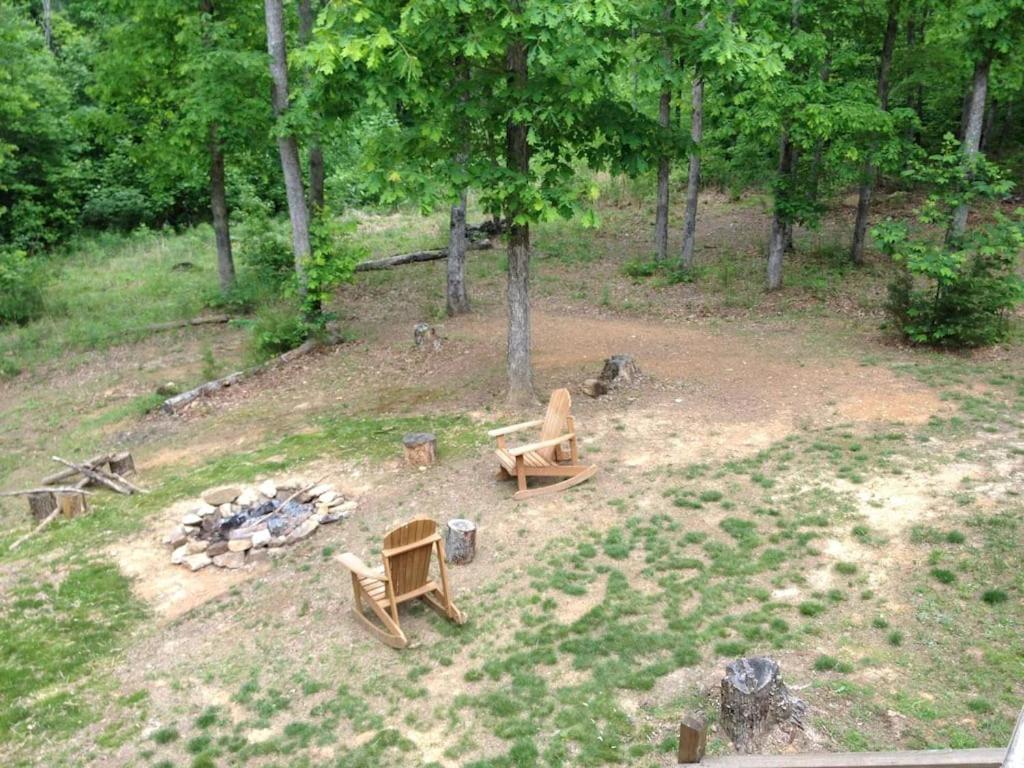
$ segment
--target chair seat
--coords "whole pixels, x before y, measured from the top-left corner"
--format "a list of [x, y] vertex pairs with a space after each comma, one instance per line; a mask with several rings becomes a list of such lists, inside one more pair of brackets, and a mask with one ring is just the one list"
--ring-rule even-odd
[[[516, 460], [506, 449], [496, 449], [495, 453], [502, 467], [511, 474], [515, 474]], [[550, 462], [536, 452], [531, 451], [523, 455], [524, 463], [526, 467], [538, 467], [551, 466]]]
[[[364, 577], [359, 577], [359, 583], [364, 590], [367, 596], [379, 605], [383, 606], [387, 604], [387, 595], [385, 583], [377, 580]], [[373, 570], [383, 575], [384, 571], [382, 566]]]

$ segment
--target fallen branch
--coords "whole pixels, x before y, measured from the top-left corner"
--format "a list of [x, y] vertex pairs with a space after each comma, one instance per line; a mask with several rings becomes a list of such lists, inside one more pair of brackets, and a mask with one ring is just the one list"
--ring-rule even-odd
[[16, 549], [23, 543], [47, 526], [54, 519], [61, 513], [61, 509], [59, 505], [31, 531], [12, 543], [9, 549], [12, 551]]
[[129, 481], [120, 474], [112, 471], [104, 474], [108, 474], [117, 481], [122, 484], [134, 493], [146, 494], [150, 492], [148, 490], [138, 486]]
[[296, 491], [284, 500], [278, 507], [279, 510], [302, 494], [312, 489], [321, 483], [326, 479], [327, 475], [325, 475], [318, 480]]
[[[405, 264], [423, 262], [446, 259], [449, 251], [445, 248], [401, 254], [381, 259], [366, 261], [355, 266], [356, 272], [388, 269]], [[493, 247], [490, 240], [484, 240], [477, 242], [467, 242], [467, 250], [487, 250]]]
[[169, 398], [161, 404], [160, 410], [168, 414], [173, 414], [200, 397], [210, 394], [239, 383], [243, 380], [277, 366], [288, 363], [314, 350], [320, 346], [320, 342], [316, 339], [309, 339], [297, 348], [288, 351], [268, 362], [243, 371], [239, 371], [218, 379], [203, 384], [195, 388]]
[[76, 487], [67, 487], [49, 486], [51, 487], [38, 488], [16, 491], [0, 491], [0, 497], [10, 497], [25, 496], [40, 493], [69, 493], [91, 495], [92, 492]]
[[222, 315], [202, 318], [195, 318], [186, 320], [152, 324], [145, 327], [144, 331], [151, 332], [170, 330], [185, 327], [206, 325], [211, 324], [225, 324], [234, 319], [230, 316]]
[[[41, 481], [42, 485], [50, 485], [64, 480], [68, 480], [78, 473], [76, 469], [65, 469], [44, 477]], [[82, 463], [91, 469], [106, 463], [111, 459], [111, 454], [100, 454]]]
[[51, 456], [52, 460], [65, 465], [76, 470], [85, 477], [95, 484], [102, 485], [118, 493], [125, 495], [130, 495], [134, 492], [132, 489], [119, 483], [116, 479], [101, 470], [73, 463], [57, 456]]

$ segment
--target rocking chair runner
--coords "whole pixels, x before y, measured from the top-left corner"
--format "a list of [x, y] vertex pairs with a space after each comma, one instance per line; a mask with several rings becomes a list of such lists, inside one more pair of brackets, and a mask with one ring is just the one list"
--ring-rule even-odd
[[[458, 624], [465, 624], [466, 617], [452, 602], [442, 538], [438, 535], [436, 522], [429, 518], [419, 517], [389, 531], [384, 537], [381, 568], [371, 569], [356, 555], [346, 552], [336, 559], [350, 571], [354, 595], [353, 614], [386, 645], [400, 649], [408, 645], [409, 641], [399, 625], [398, 604], [418, 598], [442, 615]], [[430, 564], [435, 551], [438, 559], [440, 583], [430, 578]], [[380, 621], [384, 628], [376, 625], [364, 614], [363, 601]]]
[[[596, 465], [580, 465], [574, 419], [570, 414], [571, 398], [568, 389], [553, 390], [544, 418], [489, 431], [489, 436], [496, 438], [497, 446], [495, 453], [500, 464], [499, 477], [503, 479], [516, 478], [519, 488], [512, 498], [519, 500], [562, 490], [582, 482], [594, 475], [597, 470]], [[541, 426], [540, 438], [538, 442], [511, 448], [506, 445], [506, 436], [514, 433]], [[526, 481], [532, 477], [560, 477], [567, 478], [553, 484], [529, 489]], [[562, 446], [567, 441], [570, 446], [567, 453]]]

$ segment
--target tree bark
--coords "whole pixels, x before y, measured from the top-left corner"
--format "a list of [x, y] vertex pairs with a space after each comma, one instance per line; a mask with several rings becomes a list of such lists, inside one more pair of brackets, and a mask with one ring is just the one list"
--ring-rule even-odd
[[[877, 170], [869, 157], [863, 164], [851, 253], [851, 259], [856, 266], [864, 264], [864, 251], [871, 200], [877, 180]], [[898, 30], [897, 5], [895, 0], [889, 4], [888, 16], [880, 58], [877, 91], [880, 106], [883, 111], [888, 111], [889, 103], [889, 78], [896, 35]]]
[[466, 287], [465, 270], [467, 245], [466, 230], [466, 218], [467, 192], [462, 190], [459, 203], [451, 206], [450, 213], [450, 228], [447, 267], [447, 279], [446, 300], [448, 316], [455, 316], [468, 313], [471, 309]]
[[779, 290], [782, 286], [784, 255], [787, 249], [787, 243], [791, 241], [792, 225], [788, 218], [781, 210], [779, 196], [785, 192], [792, 169], [793, 159], [793, 147], [787, 131], [785, 129], [782, 134], [778, 172], [779, 177], [769, 246], [768, 263], [768, 277], [767, 284], [768, 290]]
[[215, 235], [217, 259], [220, 287], [221, 291], [227, 291], [235, 285], [236, 275], [233, 259], [226, 194], [224, 156], [217, 132], [217, 124], [210, 123], [208, 143], [210, 159], [210, 187], [212, 220]]
[[[970, 165], [978, 155], [984, 118], [989, 73], [991, 62], [991, 55], [987, 54], [975, 64], [971, 88], [967, 123], [964, 132], [962, 150], [970, 172]], [[954, 243], [962, 237], [966, 228], [968, 216], [968, 207], [964, 202], [955, 209], [947, 237], [947, 243]]]
[[[656, 197], [655, 246], [655, 260], [660, 262], [668, 258], [669, 205], [669, 186], [671, 161], [667, 151], [663, 151], [658, 160], [658, 167]], [[671, 83], [663, 83], [659, 99], [659, 124], [662, 129], [662, 136], [666, 139], [671, 122]], [[671, 52], [666, 45], [664, 53], [664, 64], [666, 71], [672, 66]], [[668, 5], [663, 12], [663, 17], [667, 22], [672, 17], [672, 5]]]
[[[309, 194], [308, 207], [314, 213], [324, 209], [325, 168], [323, 154], [318, 134], [314, 129], [309, 148]], [[298, 4], [299, 26], [299, 42], [304, 48], [311, 41], [316, 15], [312, 0], [299, 0]], [[307, 71], [306, 79], [308, 85], [311, 78]], [[320, 115], [314, 115], [317, 120]]]
[[693, 144], [689, 157], [689, 165], [683, 235], [683, 242], [681, 262], [684, 269], [693, 268], [695, 256], [695, 237], [700, 178], [701, 159], [699, 146], [703, 135], [703, 100], [704, 84], [702, 75], [695, 71], [692, 87], [691, 139]]
[[[510, 226], [507, 249], [508, 257], [508, 280], [507, 285], [508, 319], [507, 352], [508, 401], [513, 406], [533, 405], [538, 401], [534, 392], [530, 345], [529, 278], [530, 236], [528, 223], [517, 223], [517, 218], [527, 212], [516, 209], [508, 211]], [[525, 180], [529, 176], [530, 154], [528, 140], [529, 125], [521, 121], [509, 118], [506, 128], [506, 167], [517, 173]], [[507, 52], [507, 72], [513, 92], [520, 97], [527, 86], [527, 49], [523, 40], [515, 40], [509, 46]]]
[[477, 527], [472, 521], [466, 519], [454, 518], [447, 522], [445, 538], [445, 561], [452, 564], [468, 564], [472, 562], [475, 556]]
[[47, 48], [52, 51], [53, 50], [52, 37], [52, 0], [42, 0], [42, 23], [45, 43]]
[[730, 738], [738, 752], [747, 754], [759, 751], [761, 742], [774, 728], [781, 726], [787, 730], [793, 727], [801, 728], [801, 719], [806, 709], [806, 703], [792, 696], [783, 682], [779, 666], [775, 661], [765, 657], [740, 658], [726, 666], [727, 673], [721, 683], [721, 723], [723, 732]]
[[[306, 263], [311, 254], [309, 223], [309, 215], [304, 192], [297, 140], [294, 134], [279, 134], [277, 141], [285, 184], [291, 225], [294, 260], [300, 298], [305, 301], [309, 287]], [[272, 104], [274, 113], [279, 122], [289, 109], [287, 58], [284, 31], [282, 0], [265, 0], [265, 13], [270, 72], [272, 80]]]

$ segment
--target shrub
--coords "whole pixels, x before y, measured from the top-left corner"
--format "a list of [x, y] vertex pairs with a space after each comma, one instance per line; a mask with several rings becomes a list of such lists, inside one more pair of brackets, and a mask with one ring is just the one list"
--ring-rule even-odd
[[9, 323], [24, 324], [41, 316], [44, 308], [42, 271], [21, 251], [11, 250], [0, 250], [0, 325]]
[[931, 571], [933, 577], [942, 584], [950, 584], [956, 581], [956, 575], [950, 570], [936, 568]]
[[943, 241], [929, 235], [928, 230], [912, 234], [907, 224], [888, 220], [871, 230], [884, 252], [892, 257], [902, 270], [890, 286], [888, 309], [903, 336], [915, 343], [954, 348], [984, 346], [1003, 340], [1009, 331], [1008, 313], [1024, 299], [1024, 282], [1017, 273], [1018, 254], [1024, 245], [1024, 222], [1019, 211], [1015, 220], [996, 212], [989, 224], [978, 226], [961, 236], [955, 236], [950, 227], [956, 207], [984, 198], [996, 199], [1008, 193], [1012, 185], [1001, 178], [999, 171], [980, 156], [967, 166], [954, 139], [949, 135], [942, 151], [909, 174], [916, 180], [931, 184], [935, 190], [918, 212], [918, 222], [934, 229], [936, 225], [947, 233]]
[[995, 605], [1003, 603], [1007, 601], [1008, 597], [1007, 593], [1003, 590], [999, 589], [990, 589], [983, 592], [981, 600], [989, 605]]
[[309, 335], [309, 328], [302, 319], [299, 310], [292, 301], [277, 301], [264, 304], [256, 313], [252, 321], [248, 323], [250, 331], [250, 355], [254, 360], [263, 361], [301, 345]]

